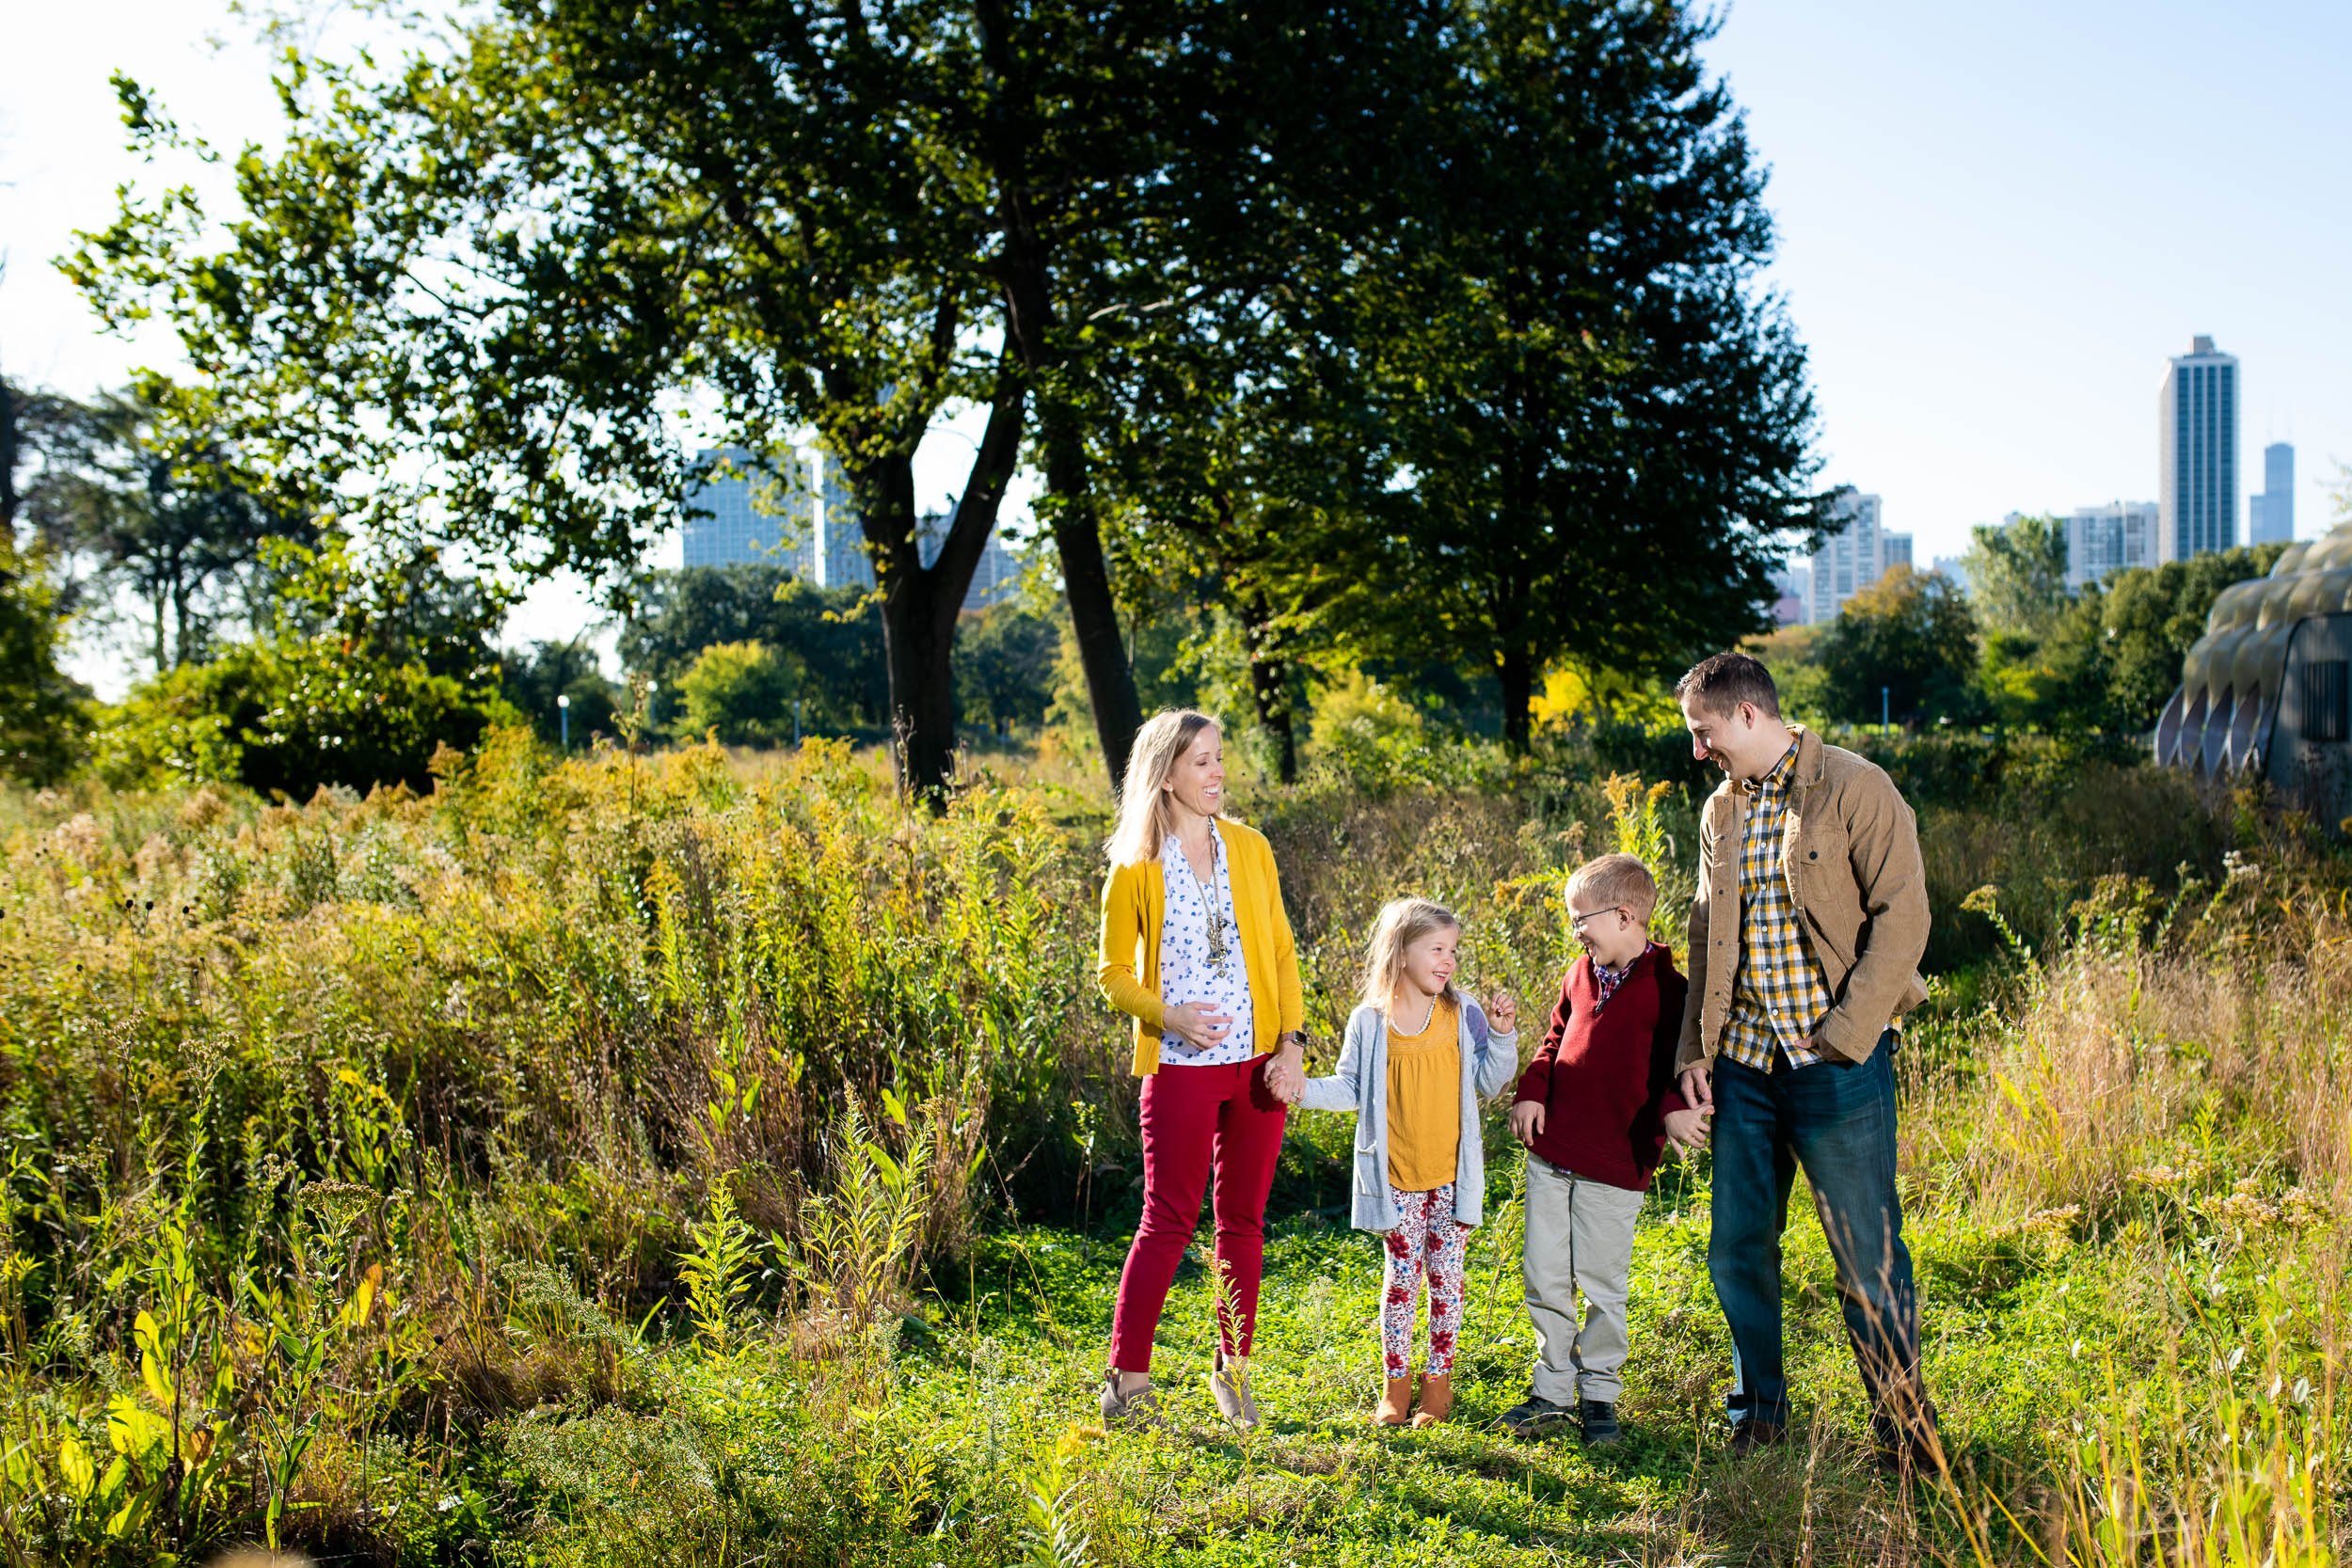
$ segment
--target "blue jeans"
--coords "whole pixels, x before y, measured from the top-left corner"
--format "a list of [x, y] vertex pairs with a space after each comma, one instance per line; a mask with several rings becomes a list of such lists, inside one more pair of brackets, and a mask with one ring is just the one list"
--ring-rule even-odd
[[1713, 1205], [1708, 1268], [1734, 1340], [1735, 1372], [1729, 1417], [1787, 1426], [1790, 1414], [1783, 1354], [1781, 1243], [1794, 1175], [1802, 1165], [1833, 1253], [1847, 1330], [1872, 1407], [1872, 1429], [1882, 1442], [1912, 1437], [1934, 1418], [1919, 1377], [1918, 1316], [1911, 1259], [1903, 1242], [1897, 1175], [1897, 1113], [1890, 1029], [1867, 1060], [1855, 1065], [1836, 1057], [1795, 1069], [1782, 1057], [1769, 1073], [1719, 1055], [1713, 1067]]

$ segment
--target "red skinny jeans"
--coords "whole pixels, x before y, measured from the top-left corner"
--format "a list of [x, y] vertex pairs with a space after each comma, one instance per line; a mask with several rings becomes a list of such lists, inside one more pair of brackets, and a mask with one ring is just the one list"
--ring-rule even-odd
[[1143, 1082], [1140, 1117], [1145, 1181], [1144, 1212], [1121, 1275], [1113, 1327], [1110, 1362], [1120, 1371], [1149, 1372], [1157, 1324], [1184, 1251], [1197, 1229], [1203, 1194], [1215, 1165], [1214, 1217], [1216, 1267], [1231, 1288], [1219, 1297], [1219, 1338], [1227, 1355], [1248, 1355], [1259, 1297], [1263, 1264], [1264, 1211], [1286, 1121], [1287, 1108], [1265, 1088], [1264, 1071], [1272, 1058], [1263, 1055], [1245, 1063], [1210, 1067], [1164, 1065]]

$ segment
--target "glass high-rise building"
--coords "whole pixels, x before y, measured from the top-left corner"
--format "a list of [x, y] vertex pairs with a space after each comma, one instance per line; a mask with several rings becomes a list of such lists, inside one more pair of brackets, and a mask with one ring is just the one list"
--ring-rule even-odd
[[798, 473], [780, 473], [744, 449], [732, 447], [695, 453], [695, 462], [706, 469], [706, 477], [689, 492], [684, 527], [683, 563], [691, 567], [758, 562], [779, 565], [802, 578], [813, 575], [812, 539], [789, 505]]
[[2237, 542], [2239, 361], [2216, 349], [2211, 336], [2195, 336], [2190, 354], [2171, 358], [2160, 394], [2159, 559], [2176, 561], [2231, 547]]
[[697, 453], [696, 461], [708, 467], [707, 476], [690, 492], [684, 529], [683, 565], [690, 567], [755, 563], [778, 565], [805, 581], [822, 587], [873, 586], [873, 571], [865, 552], [853, 505], [835, 463], [821, 451], [762, 459], [739, 447]]
[[2265, 492], [2249, 498], [2249, 544], [2290, 543], [2294, 537], [2294, 449], [2290, 443], [2279, 442], [2266, 446], [2264, 452]]

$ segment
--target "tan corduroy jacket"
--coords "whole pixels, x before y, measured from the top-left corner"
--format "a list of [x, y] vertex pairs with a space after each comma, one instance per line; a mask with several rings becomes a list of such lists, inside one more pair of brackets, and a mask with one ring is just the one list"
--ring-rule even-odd
[[[1819, 1031], [1835, 1053], [1856, 1063], [1867, 1059], [1889, 1022], [1926, 1000], [1925, 984], [1916, 971], [1929, 936], [1931, 916], [1914, 813], [1883, 768], [1853, 752], [1825, 743], [1804, 726], [1792, 725], [1799, 744], [1780, 859], [1811, 950], [1822, 970], [1835, 1004]], [[1746, 796], [1726, 778], [1701, 809], [1699, 883], [1690, 914], [1689, 988], [1677, 1069], [1711, 1059], [1721, 1047], [1740, 956], [1740, 851]]]

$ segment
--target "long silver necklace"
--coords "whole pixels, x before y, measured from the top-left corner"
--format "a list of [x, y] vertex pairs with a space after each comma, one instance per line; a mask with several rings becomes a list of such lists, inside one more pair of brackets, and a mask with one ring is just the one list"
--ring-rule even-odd
[[1205, 883], [1192, 865], [1191, 857], [1179, 847], [1187, 873], [1191, 877], [1202, 904], [1207, 932], [1206, 962], [1221, 974], [1226, 968], [1231, 953], [1216, 891], [1216, 873], [1221, 858], [1221, 846], [1213, 826], [1209, 833], [1212, 863], [1211, 876]]

